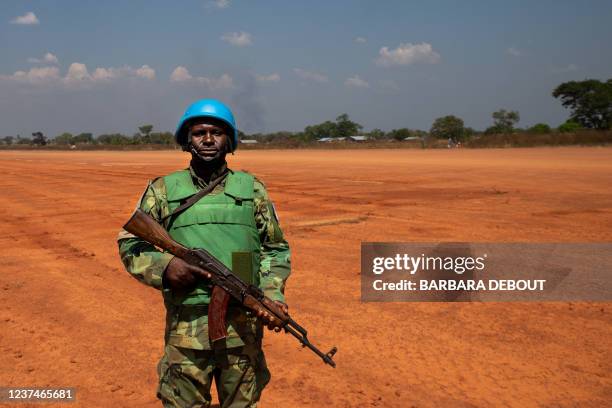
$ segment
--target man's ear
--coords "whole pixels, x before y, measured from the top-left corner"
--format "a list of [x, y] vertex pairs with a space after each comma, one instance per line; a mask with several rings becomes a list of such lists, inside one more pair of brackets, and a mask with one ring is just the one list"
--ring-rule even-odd
[[191, 131], [189, 130], [187, 134], [187, 139], [183, 145], [181, 146], [183, 151], [188, 152], [192, 151], [191, 150], [191, 140], [192, 136], [191, 135]]
[[229, 133], [226, 132], [226, 153], [231, 153], [232, 151], [232, 146], [233, 140], [230, 136]]

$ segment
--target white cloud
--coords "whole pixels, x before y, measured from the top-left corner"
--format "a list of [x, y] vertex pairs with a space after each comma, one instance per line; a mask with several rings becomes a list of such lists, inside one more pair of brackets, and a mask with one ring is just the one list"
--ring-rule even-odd
[[279, 82], [280, 80], [280, 75], [277, 73], [273, 73], [269, 75], [257, 75], [255, 76], [257, 81], [262, 82]]
[[252, 44], [252, 37], [250, 33], [244, 32], [230, 32], [232, 33], [227, 33], [221, 36], [222, 40], [232, 45], [237, 46], [247, 46]]
[[561, 67], [554, 67], [550, 70], [554, 73], [562, 73], [573, 72], [578, 70], [578, 66], [574, 64], [569, 64], [569, 65]]
[[59, 69], [56, 67], [39, 67], [35, 68], [32, 68], [28, 71], [17, 71], [11, 75], [0, 75], [0, 80], [6, 80], [34, 84], [38, 84], [51, 82], [60, 78]]
[[294, 68], [294, 70], [293, 70], [296, 75], [302, 79], [308, 80], [316, 82], [323, 83], [328, 82], [328, 77], [322, 74], [305, 70], [300, 68]]
[[90, 74], [86, 65], [81, 63], [75, 63], [71, 64], [65, 77], [64, 82], [72, 85], [81, 83], [98, 82], [107, 82], [121, 78], [124, 78], [130, 76], [136, 76], [136, 70], [128, 66], [118, 67], [120, 68], [110, 67], [107, 68], [103, 67], [98, 67]]
[[367, 42], [367, 39], [363, 37], [356, 37], [354, 40], [355, 43], [363, 44]]
[[120, 70], [113, 68], [107, 68], [97, 67], [91, 76], [91, 79], [95, 81], [109, 81], [118, 78], [120, 74]]
[[[71, 85], [81, 83], [92, 80], [92, 78], [88, 71], [86, 65], [81, 63], [72, 63], [69, 67], [68, 71], [64, 79], [64, 82]], [[98, 68], [95, 72], [97, 72], [102, 68]]]
[[387, 46], [380, 48], [378, 57], [375, 61], [377, 65], [382, 66], [405, 65], [409, 65], [415, 63], [425, 63], [434, 64], [439, 62], [441, 55], [434, 51], [431, 44], [423, 42], [419, 44], [405, 43], [401, 43], [396, 49], [389, 49]]
[[0, 80], [9, 80], [24, 83], [35, 84], [54, 83], [63, 84], [68, 86], [89, 85], [99, 82], [107, 82], [121, 78], [136, 77], [151, 79], [155, 78], [155, 71], [147, 65], [143, 65], [141, 68], [135, 69], [129, 66], [125, 66], [117, 68], [113, 67], [99, 67], [95, 69], [90, 73], [86, 65], [82, 63], [75, 62], [70, 65], [65, 75], [61, 76], [58, 68], [50, 66], [33, 68], [28, 71], [18, 71], [11, 75], [0, 75]]
[[357, 75], [352, 76], [354, 77], [350, 77], [345, 81], [344, 85], [348, 87], [361, 88], [367, 88], [369, 87], [369, 83], [361, 78]]
[[523, 55], [523, 52], [515, 47], [509, 47], [506, 51], [508, 54], [513, 56], [518, 57]]
[[58, 64], [59, 62], [57, 57], [53, 54], [49, 52], [48, 52], [41, 58], [28, 58], [28, 62], [33, 63], [43, 63]]
[[139, 68], [135, 69], [129, 66], [125, 66], [117, 68], [111, 67], [107, 68], [99, 67], [95, 69], [91, 76], [92, 81], [107, 81], [129, 77], [137, 77], [151, 80], [155, 78], [155, 71], [147, 65], [144, 65]]
[[191, 81], [202, 84], [212, 89], [216, 89], [233, 88], [233, 80], [231, 76], [227, 74], [223, 74], [217, 78], [202, 77], [204, 76], [193, 77], [185, 67], [181, 66], [177, 66], [173, 71], [170, 76], [170, 82], [186, 82]]
[[230, 0], [215, 0], [209, 3], [209, 4], [214, 7], [220, 9], [224, 9], [229, 7], [230, 5]]
[[151, 80], [155, 78], [155, 70], [147, 65], [146, 64], [135, 70], [136, 76], [143, 78]]
[[173, 82], [181, 82], [190, 80], [193, 78], [185, 67], [181, 66], [177, 66], [173, 71], [170, 76], [170, 81]]
[[28, 12], [22, 16], [19, 16], [10, 21], [12, 24], [27, 25], [35, 25], [40, 23], [40, 22], [37, 17], [33, 12]]

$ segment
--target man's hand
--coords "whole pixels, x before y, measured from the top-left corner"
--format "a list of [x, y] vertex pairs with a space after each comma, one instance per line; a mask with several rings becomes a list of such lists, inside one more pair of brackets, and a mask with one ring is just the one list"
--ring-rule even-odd
[[164, 277], [173, 289], [184, 289], [194, 285], [197, 279], [203, 277], [210, 278], [211, 274], [205, 270], [189, 264], [180, 258], [175, 256], [168, 264], [164, 273]]
[[[263, 310], [257, 311], [257, 316], [262, 319], [262, 320], [267, 326], [270, 330], [280, 331], [280, 326], [283, 322], [271, 314]], [[274, 301], [275, 305], [279, 307], [285, 314], [288, 314], [288, 307], [286, 304], [279, 301]]]

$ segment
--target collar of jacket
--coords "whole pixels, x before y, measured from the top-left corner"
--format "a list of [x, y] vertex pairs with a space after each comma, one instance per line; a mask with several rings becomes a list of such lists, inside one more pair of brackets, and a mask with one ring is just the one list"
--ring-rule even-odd
[[[194, 169], [190, 163], [189, 170], [190, 174], [195, 185], [201, 188], [205, 188], [209, 184], [210, 180], [213, 180], [220, 176], [223, 173], [227, 171], [232, 172], [227, 166], [227, 162], [224, 161], [218, 168], [213, 171], [210, 177], [208, 182], [204, 180], [204, 179], [197, 175]], [[221, 184], [225, 183], [223, 181]]]

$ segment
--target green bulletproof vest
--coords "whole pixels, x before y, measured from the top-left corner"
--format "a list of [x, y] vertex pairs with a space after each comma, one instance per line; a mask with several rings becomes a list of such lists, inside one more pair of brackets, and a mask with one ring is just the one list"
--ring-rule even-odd
[[[235, 171], [228, 174], [223, 193], [210, 193], [171, 220], [166, 227], [172, 238], [183, 245], [192, 249], [203, 248], [223, 263], [242, 279], [248, 283], [259, 286], [260, 242], [254, 216], [254, 177], [248, 173]], [[198, 191], [188, 170], [180, 170], [164, 177], [167, 194], [168, 208], [170, 213], [186, 199]], [[176, 305], [196, 305], [210, 303], [211, 285], [201, 281], [190, 293], [173, 292], [171, 302]]]

